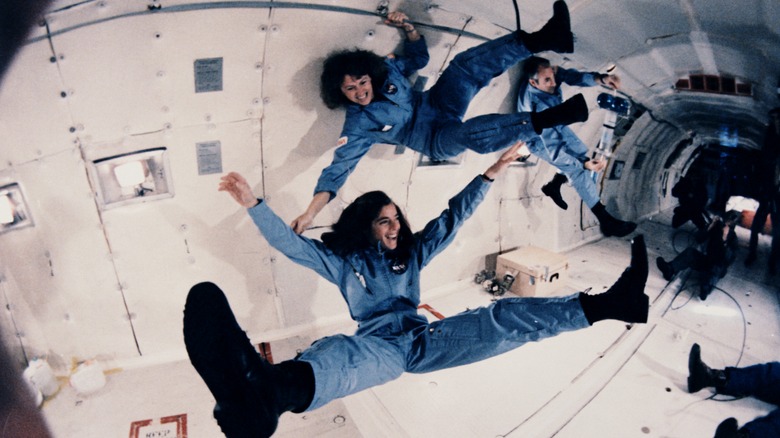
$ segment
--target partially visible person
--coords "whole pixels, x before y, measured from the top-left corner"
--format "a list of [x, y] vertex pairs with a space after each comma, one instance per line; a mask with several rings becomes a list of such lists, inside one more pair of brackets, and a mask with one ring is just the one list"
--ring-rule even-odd
[[0, 342], [0, 419], [2, 419], [2, 427], [0, 427], [0, 437], [18, 438], [52, 438], [42, 414], [36, 405], [31, 388], [23, 379], [21, 369], [10, 354], [5, 345]]
[[419, 314], [421, 270], [454, 239], [457, 232], [484, 198], [494, 179], [519, 156], [519, 142], [448, 202], [450, 206], [418, 232], [413, 233], [398, 206], [381, 191], [368, 192], [346, 207], [331, 231], [323, 234], [321, 241], [298, 235], [269, 209], [267, 203], [255, 197], [245, 179], [233, 172], [223, 177], [219, 190], [228, 192], [247, 211], [268, 243], [293, 261], [312, 270], [337, 285], [358, 327], [354, 336], [338, 335], [318, 339], [295, 359], [272, 365], [261, 358], [237, 323], [223, 292], [214, 283], [201, 283], [190, 289], [184, 311], [184, 339], [190, 360], [216, 399], [215, 418], [227, 437], [266, 437], [274, 433], [282, 412], [302, 412], [316, 409], [334, 400], [394, 380], [406, 372], [423, 373], [474, 363], [564, 332], [583, 329], [605, 319], [642, 323], [648, 321], [649, 299], [644, 290], [648, 272], [646, 248], [641, 234], [631, 244], [631, 264], [605, 293], [594, 295], [578, 293], [563, 297], [541, 298], [508, 298], [434, 322]]
[[670, 262], [665, 261], [661, 256], [656, 259], [656, 263], [665, 280], [670, 281], [675, 275], [683, 270], [690, 268], [700, 273], [700, 299], [705, 300], [720, 279], [726, 275], [728, 268], [735, 258], [738, 244], [735, 228], [739, 215], [734, 212], [730, 212], [725, 220], [715, 215], [707, 230], [698, 230], [697, 235], [697, 242], [705, 246], [704, 253], [693, 246], [686, 248]]
[[704, 182], [687, 175], [679, 180], [673, 187], [671, 192], [672, 196], [678, 198], [679, 205], [673, 209], [672, 228], [678, 228], [690, 220], [699, 230], [707, 229], [710, 219], [709, 215], [706, 209], [708, 201], [708, 195]]
[[[48, 438], [52, 436], [41, 413], [37, 407], [31, 391], [23, 379], [21, 370], [4, 344], [0, 340], [0, 417], [2, 424], [0, 437], [17, 437]], [[0, 3], [0, 83], [33, 25], [40, 19], [51, 0], [7, 0]]]
[[[595, 215], [599, 221], [601, 232], [606, 236], [626, 236], [637, 228], [635, 223], [620, 220], [612, 216], [601, 202], [597, 187], [590, 173], [603, 170], [607, 163], [602, 159], [592, 159], [588, 157], [588, 148], [567, 125], [545, 127], [541, 132], [542, 141], [529, 142], [529, 149], [534, 155], [556, 167], [558, 171], [550, 182], [543, 186], [542, 192], [553, 200], [556, 205], [565, 210], [569, 207], [560, 193], [560, 187], [569, 180], [585, 204]], [[525, 61], [523, 67], [523, 78], [520, 83], [517, 106], [518, 111], [534, 113], [556, 107], [563, 102], [561, 85], [565, 83], [572, 86], [589, 87], [600, 85], [617, 90], [620, 85], [620, 78], [615, 75], [592, 72], [583, 72], [551, 65], [549, 60], [534, 55]]]
[[[693, 344], [689, 356], [688, 366], [689, 374], [687, 381], [689, 393], [695, 393], [705, 388], [714, 388], [717, 394], [729, 395], [737, 397], [753, 397], [770, 404], [780, 406], [780, 363], [776, 362], [763, 363], [741, 368], [733, 367], [727, 367], [723, 369], [712, 369], [701, 360], [701, 347], [697, 344]], [[740, 428], [735, 418], [729, 418], [720, 423], [716, 430], [714, 438], [775, 438], [780, 437], [780, 410], [776, 409], [767, 415], [748, 422]]]
[[291, 227], [299, 234], [308, 228], [324, 206], [331, 201], [364, 156], [374, 144], [380, 143], [406, 146], [436, 161], [452, 158], [468, 150], [483, 154], [504, 150], [519, 140], [534, 142], [543, 128], [586, 120], [588, 116], [587, 104], [581, 94], [554, 108], [536, 113], [487, 114], [463, 120], [467, 109], [474, 96], [494, 78], [533, 53], [544, 51], [570, 53], [574, 49], [568, 7], [560, 0], [553, 4], [553, 16], [538, 32], [528, 33], [520, 30], [469, 49], [455, 56], [431, 89], [422, 92], [415, 90], [407, 78], [428, 63], [429, 57], [425, 39], [402, 12], [396, 11], [389, 14], [385, 24], [402, 29], [406, 35], [403, 54], [384, 57], [362, 50], [345, 50], [330, 54], [324, 62], [320, 83], [322, 100], [329, 109], [346, 108], [346, 117], [332, 162], [321, 173], [314, 190], [314, 195], [305, 211], [291, 222]]
[[774, 274], [780, 255], [780, 216], [777, 211], [780, 206], [780, 106], [769, 111], [770, 121], [759, 157], [756, 175], [756, 184], [758, 188], [757, 200], [759, 204], [753, 219], [748, 251], [745, 261], [745, 266], [750, 266], [757, 259], [757, 250], [758, 236], [762, 231], [766, 222], [767, 216], [769, 216], [772, 224], [772, 239], [770, 255], [767, 263], [768, 271]]

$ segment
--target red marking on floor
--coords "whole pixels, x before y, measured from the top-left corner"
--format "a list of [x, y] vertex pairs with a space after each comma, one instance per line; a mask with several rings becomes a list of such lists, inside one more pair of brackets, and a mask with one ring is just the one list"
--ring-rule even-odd
[[[187, 438], [187, 414], [179, 414], [160, 418], [158, 422], [152, 419], [141, 420], [131, 423], [129, 438], [150, 438], [154, 437], [177, 438]], [[158, 425], [163, 425], [175, 422], [176, 429], [176, 433], [175, 437], [165, 433], [170, 429], [149, 430], [149, 428]]]
[[427, 304], [422, 304], [417, 308], [426, 310], [432, 314], [440, 320], [445, 318], [445, 316], [437, 311], [429, 305]]
[[257, 349], [262, 358], [266, 360], [268, 363], [272, 364], [274, 363], [270, 343], [264, 342], [258, 344]]

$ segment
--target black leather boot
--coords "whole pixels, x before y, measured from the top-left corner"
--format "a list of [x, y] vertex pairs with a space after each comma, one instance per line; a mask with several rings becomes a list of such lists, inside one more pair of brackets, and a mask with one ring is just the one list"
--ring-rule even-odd
[[556, 173], [553, 179], [542, 187], [542, 192], [547, 196], [551, 198], [557, 206], [564, 210], [567, 210], [568, 205], [562, 197], [560, 191], [561, 185], [567, 181], [567, 177], [560, 173]]
[[749, 438], [749, 433], [743, 430], [739, 430], [737, 420], [732, 417], [721, 422], [717, 428], [715, 433], [714, 438]]
[[599, 221], [601, 233], [606, 237], [614, 236], [619, 237], [623, 237], [633, 232], [636, 228], [637, 224], [633, 222], [619, 220], [609, 214], [602, 203], [599, 202], [590, 209], [595, 214]]
[[613, 319], [634, 323], [647, 323], [649, 308], [649, 297], [643, 293], [648, 275], [648, 266], [646, 248], [643, 235], [638, 235], [633, 239], [631, 247], [632, 255], [630, 265], [624, 271], [618, 280], [605, 292], [597, 295], [579, 294], [579, 299], [586, 317], [591, 325], [600, 320]]
[[582, 94], [577, 94], [561, 104], [539, 112], [534, 112], [530, 114], [531, 122], [535, 132], [540, 135], [543, 129], [561, 125], [566, 125], [587, 120], [589, 114], [587, 105]]
[[663, 278], [667, 281], [671, 281], [675, 274], [673, 266], [669, 263], [665, 261], [662, 257], [658, 256], [656, 260], [656, 264], [662, 274]]
[[724, 370], [715, 370], [708, 367], [701, 359], [701, 353], [700, 346], [695, 342], [690, 350], [688, 363], [689, 375], [687, 380], [689, 393], [694, 393], [706, 387], [713, 387], [717, 390], [723, 388], [727, 382], [727, 378]]
[[573, 49], [574, 37], [571, 30], [570, 18], [568, 8], [564, 1], [560, 0], [554, 3], [553, 8], [553, 17], [538, 31], [530, 34], [524, 31], [518, 30], [517, 35], [519, 39], [530, 52], [535, 53], [549, 50], [559, 53], [572, 53]]
[[314, 377], [312, 367], [306, 362], [290, 361], [272, 365], [260, 357], [237, 322], [222, 291], [212, 283], [200, 283], [190, 290], [184, 310], [184, 341], [191, 362], [215, 398], [214, 416], [223, 432], [229, 438], [254, 438], [271, 436], [277, 428], [279, 416], [285, 411], [302, 412], [310, 405], [314, 392]]

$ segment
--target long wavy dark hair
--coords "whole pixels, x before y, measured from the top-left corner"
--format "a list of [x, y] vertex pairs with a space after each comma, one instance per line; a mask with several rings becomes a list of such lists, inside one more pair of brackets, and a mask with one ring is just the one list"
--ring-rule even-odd
[[359, 197], [344, 210], [338, 220], [332, 227], [332, 231], [324, 233], [321, 238], [326, 247], [341, 257], [375, 246], [376, 242], [373, 236], [372, 223], [379, 215], [383, 207], [391, 204], [395, 205], [399, 215], [400, 227], [397, 248], [393, 251], [393, 255], [396, 260], [407, 262], [411, 254], [413, 235], [408, 223], [400, 209], [383, 191], [374, 191], [363, 194]]
[[387, 77], [388, 73], [384, 58], [372, 52], [358, 49], [335, 51], [325, 59], [320, 80], [320, 95], [327, 108], [334, 109], [351, 103], [341, 91], [341, 86], [346, 75], [357, 77], [367, 75], [371, 77], [374, 93], [377, 97]]

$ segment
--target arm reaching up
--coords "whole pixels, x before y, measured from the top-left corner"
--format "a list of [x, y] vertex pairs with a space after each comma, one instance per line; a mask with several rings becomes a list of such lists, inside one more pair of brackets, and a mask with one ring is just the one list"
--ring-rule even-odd
[[514, 144], [505, 151], [494, 164], [489, 167], [483, 174], [483, 176], [492, 181], [512, 163], [519, 158], [528, 154], [528, 152], [523, 150], [527, 143], [521, 140]]
[[241, 205], [246, 208], [251, 208], [257, 205], [259, 202], [253, 193], [245, 178], [241, 175], [235, 172], [231, 172], [221, 178], [218, 190], [227, 192]]

